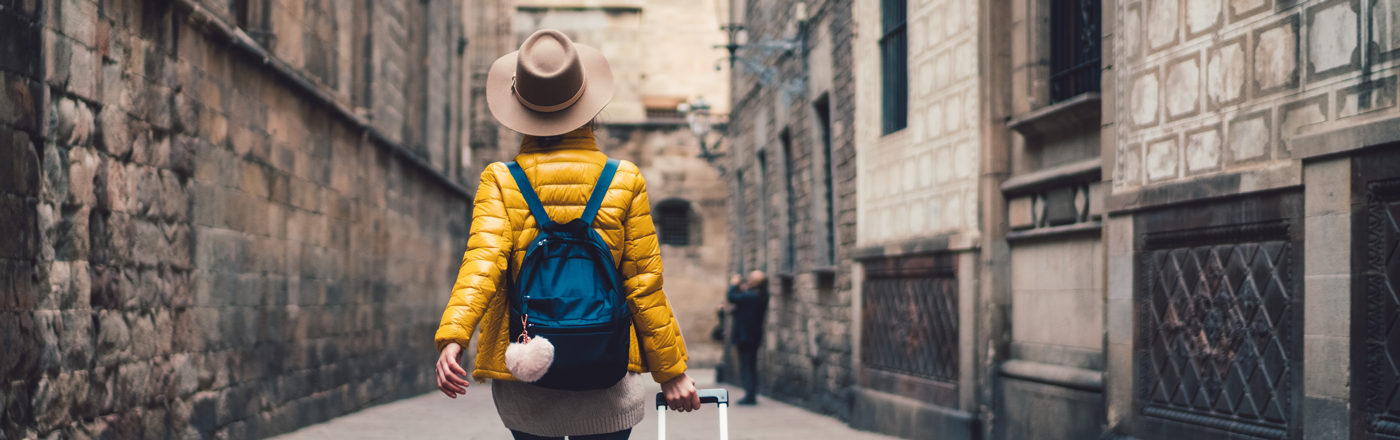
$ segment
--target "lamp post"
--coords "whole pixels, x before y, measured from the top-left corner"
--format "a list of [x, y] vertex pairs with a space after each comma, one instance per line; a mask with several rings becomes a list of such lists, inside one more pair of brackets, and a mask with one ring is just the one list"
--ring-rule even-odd
[[[707, 135], [711, 132], [713, 122], [709, 104], [700, 97], [689, 103], [682, 103], [677, 106], [678, 112], [685, 118], [692, 133], [697, 137], [701, 151], [698, 157], [713, 165], [715, 160], [725, 155], [717, 150], [721, 142], [717, 141], [712, 147], [706, 144]], [[724, 170], [722, 166], [716, 166], [723, 175]]]

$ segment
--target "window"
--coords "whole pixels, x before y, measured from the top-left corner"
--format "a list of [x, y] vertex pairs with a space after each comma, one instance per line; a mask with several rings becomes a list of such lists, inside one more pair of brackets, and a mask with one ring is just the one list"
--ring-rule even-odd
[[757, 237], [754, 244], [758, 258], [756, 270], [770, 271], [772, 267], [768, 249], [770, 212], [769, 211], [770, 200], [769, 187], [769, 176], [766, 150], [759, 150], [756, 155], [758, 170], [757, 182], [758, 210], [755, 220]]
[[814, 103], [819, 127], [819, 134], [821, 141], [822, 163], [824, 167], [821, 196], [825, 204], [825, 217], [823, 224], [824, 230], [818, 242], [819, 247], [824, 245], [823, 252], [825, 259], [824, 264], [834, 265], [836, 261], [836, 251], [835, 228], [837, 211], [834, 187], [834, 177], [836, 169], [832, 148], [832, 141], [829, 95], [824, 95]]
[[780, 140], [783, 151], [784, 166], [783, 171], [784, 182], [785, 228], [785, 243], [783, 243], [782, 267], [784, 271], [790, 273], [794, 271], [796, 224], [796, 212], [794, 192], [794, 160], [792, 148], [792, 138], [790, 129], [784, 128], [780, 134]]
[[686, 101], [686, 97], [644, 95], [642, 99], [646, 114], [646, 119], [651, 120], [676, 121], [680, 121], [684, 119], [678, 110], [678, 105]]
[[1051, 0], [1051, 61], [1050, 82], [1052, 102], [1060, 102], [1079, 95], [1100, 90], [1101, 70], [1101, 0]]
[[230, 5], [235, 24], [257, 43], [264, 46], [269, 46], [271, 34], [268, 24], [271, 20], [271, 9], [266, 0], [233, 0]]
[[[746, 226], [746, 188], [743, 168], [735, 172], [735, 185], [736, 193], [731, 199], [734, 204], [734, 208], [737, 215], [736, 217], [739, 221], [735, 222], [735, 236], [737, 239], [737, 243], [749, 243], [748, 232]], [[731, 258], [735, 273], [745, 273], [744, 254], [743, 245], [731, 246]]]
[[907, 11], [906, 0], [882, 0], [882, 18], [883, 34], [879, 41], [882, 66], [882, 134], [889, 134], [907, 127], [908, 111], [908, 41], [906, 19]]
[[673, 108], [646, 108], [646, 119], [651, 120], [678, 120], [683, 119], [680, 114], [679, 111]]
[[658, 204], [655, 217], [657, 224], [660, 241], [662, 245], [689, 246], [691, 242], [690, 232], [691, 226], [691, 208], [688, 202], [681, 200], [669, 200]]

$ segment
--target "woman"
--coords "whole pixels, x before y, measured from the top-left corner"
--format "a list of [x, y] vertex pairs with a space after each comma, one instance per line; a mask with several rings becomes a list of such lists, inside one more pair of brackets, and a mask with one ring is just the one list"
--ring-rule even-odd
[[[492, 378], [492, 391], [499, 414], [516, 439], [570, 438], [601, 440], [626, 439], [645, 414], [647, 388], [640, 373], [647, 373], [663, 387], [670, 409], [689, 412], [701, 406], [693, 381], [686, 374], [687, 353], [679, 329], [662, 289], [662, 267], [644, 181], [636, 165], [624, 161], [619, 167], [592, 227], [604, 238], [622, 275], [633, 326], [627, 376], [607, 390], [567, 391], [549, 389], [518, 381], [506, 366], [505, 353], [510, 341], [506, 295], [497, 288], [522, 263], [528, 243], [539, 233], [539, 221], [532, 216], [516, 182], [504, 163], [494, 163], [483, 172], [475, 201], [469, 244], [452, 295], [435, 337], [440, 356], [436, 368], [438, 388], [451, 398], [464, 393], [470, 382], [457, 360], [479, 323], [481, 331], [475, 368], [471, 376], [479, 382]], [[595, 144], [590, 123], [613, 96], [613, 81], [608, 61], [594, 48], [576, 44], [557, 30], [540, 30], [528, 38], [517, 52], [499, 58], [489, 71], [486, 95], [491, 112], [502, 124], [525, 135], [516, 159], [553, 220], [562, 221], [579, 218], [607, 159]]]

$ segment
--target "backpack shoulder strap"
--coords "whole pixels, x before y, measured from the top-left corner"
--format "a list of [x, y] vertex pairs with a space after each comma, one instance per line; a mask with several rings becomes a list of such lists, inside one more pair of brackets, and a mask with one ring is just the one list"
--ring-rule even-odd
[[606, 163], [589, 199], [584, 212], [580, 218], [586, 224], [591, 225], [593, 222], [610, 185], [620, 164], [618, 160], [609, 158]]
[[527, 203], [532, 214], [535, 218], [538, 224], [542, 226], [552, 221], [529, 181], [523, 170], [517, 162], [512, 161], [506, 163], [523, 197]]

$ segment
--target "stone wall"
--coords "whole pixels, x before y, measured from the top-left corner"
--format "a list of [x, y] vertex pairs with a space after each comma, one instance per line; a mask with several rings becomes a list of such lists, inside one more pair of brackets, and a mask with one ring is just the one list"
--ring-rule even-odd
[[463, 94], [466, 107], [462, 113], [465, 119], [461, 163], [461, 178], [470, 189], [479, 185], [480, 174], [489, 164], [502, 160], [509, 160], [517, 153], [520, 142], [518, 134], [501, 126], [490, 113], [485, 94], [485, 86], [490, 68], [499, 56], [517, 50], [519, 45], [512, 31], [515, 13], [514, 0], [475, 0], [469, 2], [462, 8], [466, 27], [467, 44], [465, 51], [464, 69], [469, 87]]
[[[909, 103], [907, 128], [886, 135], [881, 133], [880, 50], [878, 34], [863, 35], [857, 53], [857, 64], [873, 64], [873, 73], [863, 85], [874, 88], [872, 95], [861, 97], [861, 129], [860, 168], [859, 242], [864, 246], [920, 237], [978, 230], [978, 187], [982, 105], [979, 70], [978, 1], [948, 0], [929, 2], [908, 1], [908, 28]], [[880, 30], [880, 2], [866, 2], [861, 5], [875, 9], [871, 30]]]
[[1232, 175], [1248, 176], [1242, 191], [1294, 185], [1302, 182], [1291, 141], [1299, 136], [1395, 114], [1397, 60], [1400, 53], [1400, 3], [1393, 1], [1365, 2], [1344, 1], [1236, 1], [1204, 0], [1174, 1], [1121, 2], [1117, 11], [1120, 28], [1134, 30], [1118, 33], [1117, 52], [1118, 113], [1126, 116], [1119, 131], [1113, 194], [1133, 193], [1140, 188]]
[[[1103, 210], [1101, 149], [1114, 143], [1111, 128], [1116, 113], [1102, 108], [1112, 102], [1112, 47], [1113, 21], [1100, 19], [1093, 28], [1073, 22], [1113, 12], [1114, 2], [1062, 2], [1042, 0], [1012, 0], [1009, 13], [993, 18], [1008, 25], [1010, 55], [1009, 98], [1011, 134], [1001, 166], [1010, 171], [998, 190], [1006, 202], [987, 207], [1007, 214], [1007, 263], [1009, 320], [998, 330], [1009, 341], [1001, 359], [992, 359], [996, 374], [987, 379], [995, 393], [986, 417], [994, 422], [983, 426], [990, 438], [1074, 439], [1096, 437], [1103, 431], [1104, 398], [1102, 393], [1105, 364], [1104, 250], [1101, 237]], [[1082, 76], [1063, 73], [1076, 63], [1088, 63]], [[1100, 41], [1084, 39], [1097, 31]], [[1065, 35], [1075, 36], [1068, 46]]]
[[[733, 77], [733, 110], [726, 136], [729, 154], [733, 254], [731, 265], [736, 271], [763, 270], [769, 274], [771, 297], [764, 346], [760, 356], [761, 393], [814, 410], [844, 418], [850, 415], [853, 353], [851, 252], [856, 239], [855, 84], [852, 70], [854, 27], [851, 1], [831, 1], [810, 5], [805, 22], [795, 17], [797, 1], [750, 2], [743, 12], [749, 42], [795, 40], [799, 51], [741, 49], [740, 54], [752, 62], [739, 62]], [[822, 127], [823, 110], [829, 123]], [[830, 155], [824, 143], [830, 142]]]
[[[861, 265], [852, 318], [859, 346], [854, 364], [857, 387], [852, 425], [908, 438], [930, 430], [945, 438], [971, 438], [979, 429], [975, 420], [987, 411], [982, 360], [1005, 353], [997, 346], [980, 344], [999, 337], [996, 323], [1005, 309], [997, 303], [1002, 277], [989, 277], [987, 267], [1005, 267], [1002, 241], [996, 240], [997, 222], [986, 206], [1000, 202], [993, 190], [1005, 177], [998, 161], [1005, 128], [998, 100], [1006, 86], [997, 82], [994, 39], [989, 37], [1007, 17], [1004, 7], [991, 2], [960, 0], [908, 1], [904, 11], [885, 11], [886, 1], [858, 0], [856, 23], [863, 30], [854, 46], [857, 85], [855, 113], [859, 188], [859, 212], [856, 257]], [[885, 81], [890, 80], [882, 55], [886, 17], [904, 16], [907, 39], [907, 125], [885, 132]], [[896, 359], [912, 359], [906, 366]]]
[[[347, 109], [359, 91], [344, 73], [359, 68], [349, 50], [334, 51], [317, 45], [349, 46], [352, 13], [315, 2], [274, 2], [270, 59], [250, 55], [247, 42], [231, 44], [219, 25], [237, 22], [227, 3], [56, 0], [0, 3], [5, 55], [0, 63], [0, 154], [6, 157], [0, 192], [0, 225], [12, 234], [0, 246], [0, 324], [6, 355], [0, 363], [0, 438], [260, 438], [431, 389], [432, 335], [465, 245], [470, 204], [465, 191], [445, 176], [453, 171], [443, 155], [394, 143], [403, 137], [379, 124], [407, 107], [443, 108], [393, 91], [379, 91], [373, 129]], [[419, 114], [402, 122], [444, 134], [456, 130], [446, 120]], [[420, 26], [417, 18], [379, 13], [371, 21], [403, 20], [359, 29]], [[398, 48], [380, 44], [367, 52], [393, 59]], [[430, 75], [429, 71], [405, 67], [403, 76]]]

